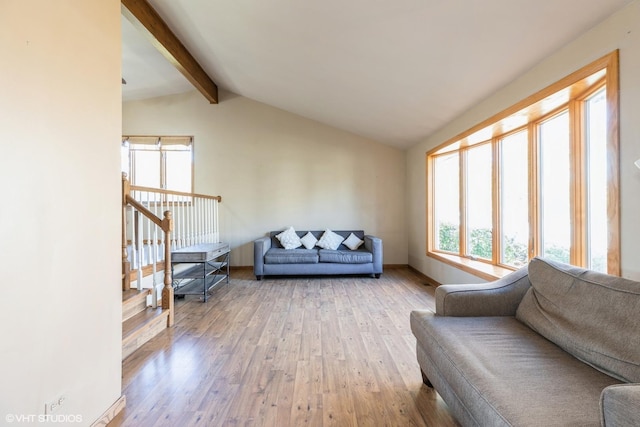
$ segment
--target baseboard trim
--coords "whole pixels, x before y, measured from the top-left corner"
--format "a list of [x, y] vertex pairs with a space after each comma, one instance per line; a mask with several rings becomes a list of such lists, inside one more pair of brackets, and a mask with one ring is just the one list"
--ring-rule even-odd
[[442, 284], [440, 283], [434, 279], [426, 275], [413, 267], [409, 265], [408, 268], [417, 275], [420, 276], [423, 281], [427, 284], [434, 287], [438, 287]]
[[[401, 269], [411, 267], [406, 264], [384, 264], [382, 269]], [[253, 271], [253, 266], [248, 265], [250, 266], [230, 266], [230, 270], [233, 271]]]
[[404, 269], [408, 268], [408, 265], [406, 264], [383, 264], [383, 269]]
[[[383, 269], [407, 269], [411, 270], [414, 274], [418, 275], [426, 284], [432, 286], [437, 287], [442, 284], [430, 277], [421, 272], [410, 265], [406, 264], [383, 264]], [[253, 266], [249, 265], [250, 266], [230, 266], [231, 271], [253, 271]]]
[[90, 427], [97, 427], [106, 426], [123, 410], [126, 405], [126, 399], [125, 395], [121, 395], [119, 399], [117, 399]]

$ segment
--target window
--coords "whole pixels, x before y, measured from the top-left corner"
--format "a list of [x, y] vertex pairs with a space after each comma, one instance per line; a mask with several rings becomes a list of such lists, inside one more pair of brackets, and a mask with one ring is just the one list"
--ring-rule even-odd
[[455, 153], [436, 157], [433, 162], [437, 165], [435, 169], [435, 182], [440, 190], [436, 193], [434, 202], [435, 222], [437, 231], [436, 236], [436, 246], [438, 250], [459, 253], [459, 247], [459, 168], [458, 152]]
[[427, 255], [488, 279], [499, 277], [524, 265], [535, 255], [612, 274], [620, 274], [619, 256], [618, 131], [618, 84], [617, 75], [618, 55], [615, 51], [427, 153], [428, 230]]
[[122, 171], [127, 173], [132, 185], [144, 187], [158, 188], [183, 192], [193, 192], [193, 151], [193, 138], [189, 136], [184, 137], [174, 136], [124, 136], [122, 143]]
[[501, 196], [499, 208], [502, 221], [502, 227], [500, 227], [499, 246], [501, 250], [499, 256], [499, 264], [510, 266], [518, 268], [524, 266], [528, 260], [529, 224], [528, 202], [529, 198], [528, 171], [529, 158], [528, 141], [528, 133], [526, 129], [515, 133], [504, 136], [499, 142], [501, 164], [498, 191]]
[[607, 271], [607, 232], [608, 228], [607, 213], [607, 189], [606, 184], [607, 168], [606, 101], [606, 89], [602, 88], [585, 100], [585, 114], [586, 148], [588, 153], [587, 178], [588, 227], [587, 232], [588, 246], [587, 244], [589, 267], [598, 271]]
[[464, 169], [466, 181], [465, 190], [465, 203], [466, 253], [471, 258], [481, 258], [491, 260], [493, 251], [492, 206], [492, 147], [489, 142], [472, 147], [465, 151], [466, 156]]
[[539, 198], [540, 212], [540, 229], [541, 255], [546, 258], [565, 263], [570, 263], [571, 231], [571, 209], [570, 164], [571, 160], [569, 130], [569, 113], [564, 109], [561, 113], [548, 119], [537, 125], [539, 137], [538, 148], [540, 153], [539, 170], [540, 193], [542, 197]]

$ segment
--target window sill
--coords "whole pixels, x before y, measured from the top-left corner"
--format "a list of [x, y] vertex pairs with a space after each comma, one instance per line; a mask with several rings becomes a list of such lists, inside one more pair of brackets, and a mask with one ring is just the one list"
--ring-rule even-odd
[[514, 267], [514, 269], [493, 265], [483, 262], [450, 254], [443, 253], [427, 252], [427, 256], [435, 259], [483, 279], [490, 281], [496, 280], [516, 270]]

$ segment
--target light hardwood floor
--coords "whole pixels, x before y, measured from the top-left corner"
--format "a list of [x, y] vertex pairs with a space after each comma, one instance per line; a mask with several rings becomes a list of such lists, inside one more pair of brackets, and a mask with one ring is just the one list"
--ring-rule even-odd
[[432, 390], [423, 385], [415, 354], [415, 341], [409, 327], [409, 313], [414, 308], [434, 308], [434, 288], [422, 283], [419, 277], [407, 268], [386, 269], [380, 280], [364, 277], [255, 279], [249, 270], [233, 271], [230, 284], [222, 284], [212, 291], [212, 297], [204, 304], [194, 297], [176, 301], [176, 325], [160, 334], [123, 362], [123, 392], [127, 400], [126, 408], [108, 426], [302, 426], [456, 426], [441, 398]]

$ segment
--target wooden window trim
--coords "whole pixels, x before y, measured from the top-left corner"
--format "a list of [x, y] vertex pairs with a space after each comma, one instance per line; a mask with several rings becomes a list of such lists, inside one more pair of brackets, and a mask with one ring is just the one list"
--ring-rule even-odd
[[[607, 266], [609, 274], [620, 275], [620, 216], [619, 181], [619, 51], [615, 50], [534, 94], [439, 145], [426, 153], [426, 208], [427, 218], [426, 255], [487, 280], [492, 280], [506, 275], [516, 268], [499, 264], [500, 249], [499, 236], [500, 225], [499, 198], [499, 167], [493, 166], [493, 259], [489, 262], [467, 258], [459, 255], [435, 250], [435, 230], [433, 206], [435, 199], [433, 158], [437, 155], [456, 150], [460, 153], [460, 182], [462, 183], [464, 171], [464, 150], [466, 138], [515, 114], [536, 105], [546, 98], [568, 88], [571, 93], [568, 101], [551, 112], [532, 111], [527, 124], [521, 127], [528, 127], [529, 147], [529, 177], [538, 169], [539, 158], [537, 150], [537, 124], [564, 108], [569, 110], [571, 127], [571, 161], [575, 172], [571, 185], [572, 223], [579, 232], [572, 234], [571, 264], [582, 265], [586, 257], [586, 225], [587, 219], [586, 186], [578, 182], [586, 182], [587, 167], [584, 163], [583, 146], [584, 124], [582, 118], [582, 101], [606, 84], [607, 90], [607, 206], [608, 228]], [[539, 203], [540, 184], [530, 177], [529, 182], [529, 193], [532, 200], [529, 207], [529, 258], [540, 252], [540, 236], [533, 235], [540, 232]], [[465, 185], [461, 185], [460, 196], [460, 253], [464, 254], [466, 250], [465, 234]], [[601, 70], [607, 70], [603, 82], [593, 82], [585, 88], [580, 86], [583, 81]], [[516, 130], [496, 134], [495, 125], [492, 140], [495, 160], [501, 157], [496, 140]], [[459, 148], [447, 150], [447, 148], [459, 143]]]
[[[154, 145], [161, 141], [165, 145], [187, 145], [190, 147], [191, 161], [190, 175], [191, 183], [190, 193], [194, 192], [195, 185], [194, 181], [195, 177], [195, 149], [194, 136], [190, 135], [174, 135], [170, 136], [166, 135], [122, 135], [122, 143], [126, 141], [132, 144], [145, 145], [143, 144]], [[165, 150], [161, 148], [157, 151], [160, 153], [159, 165], [160, 175], [160, 189], [166, 190], [166, 152], [172, 150]], [[130, 154], [129, 165], [129, 179], [132, 180], [134, 175], [135, 162], [133, 160], [134, 155]], [[134, 152], [139, 150], [131, 150]]]

